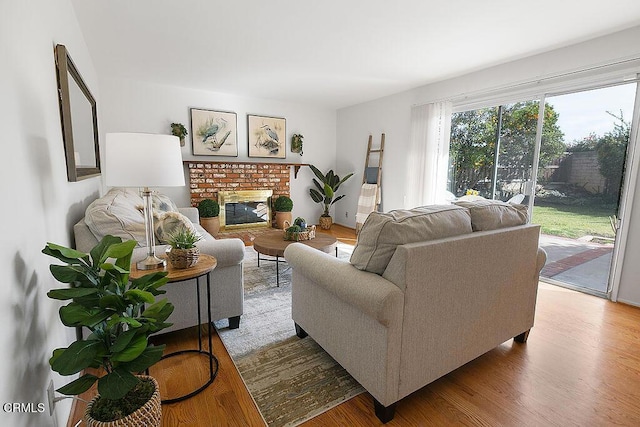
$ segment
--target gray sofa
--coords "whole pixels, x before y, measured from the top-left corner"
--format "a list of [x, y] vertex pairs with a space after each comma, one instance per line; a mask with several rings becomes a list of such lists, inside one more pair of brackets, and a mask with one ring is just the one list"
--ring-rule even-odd
[[376, 413], [384, 423], [393, 418], [396, 402], [435, 380], [512, 338], [524, 343], [533, 325], [539, 273], [546, 260], [545, 252], [538, 248], [539, 225], [510, 225], [514, 222], [527, 222], [521, 208], [506, 215], [502, 212], [484, 213], [498, 229], [475, 232], [470, 208], [449, 206], [419, 211], [395, 211], [391, 215], [372, 213], [364, 224], [350, 262], [322, 253], [302, 244], [292, 244], [285, 251], [285, 258], [292, 267], [292, 315], [298, 336], [304, 337], [308, 334], [351, 374], [373, 396]]
[[[199, 225], [199, 217], [197, 208], [175, 208], [171, 201], [160, 195], [154, 199], [154, 211], [158, 207], [173, 212], [179, 212], [183, 221], [189, 221], [204, 238], [196, 244], [202, 252], [217, 258], [217, 267], [210, 273], [212, 320], [229, 319], [229, 327], [239, 328], [240, 318], [243, 313], [243, 273], [244, 243], [239, 239], [215, 239]], [[112, 189], [106, 195], [95, 201], [87, 208], [87, 215], [74, 225], [75, 248], [86, 253], [98, 243], [98, 237], [105, 233], [119, 236], [125, 239], [133, 239], [138, 241], [138, 245], [134, 250], [133, 261], [143, 259], [147, 253], [144, 230], [144, 217], [139, 211], [142, 201], [137, 191], [128, 189]], [[175, 306], [174, 312], [168, 320], [174, 325], [162, 331], [164, 333], [197, 325], [197, 309], [195, 280], [165, 284], [166, 296]], [[201, 312], [206, 320], [206, 285], [201, 278]], [[156, 244], [156, 255], [164, 254], [166, 245]]]

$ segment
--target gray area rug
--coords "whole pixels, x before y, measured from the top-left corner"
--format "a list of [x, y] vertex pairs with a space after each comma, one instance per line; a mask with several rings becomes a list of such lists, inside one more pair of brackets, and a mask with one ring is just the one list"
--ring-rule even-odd
[[[280, 264], [280, 287], [276, 287], [276, 275], [275, 262], [261, 260], [257, 267], [257, 254], [252, 247], [247, 247], [244, 267], [245, 293], [244, 312], [239, 329], [233, 330], [228, 329], [226, 320], [215, 322], [218, 332], [265, 420], [269, 426], [295, 426], [363, 392], [363, 388], [317, 344], [309, 337], [300, 340], [295, 334], [294, 324], [291, 318], [291, 271], [287, 264]], [[339, 257], [348, 259], [353, 248], [349, 245], [339, 244]]]

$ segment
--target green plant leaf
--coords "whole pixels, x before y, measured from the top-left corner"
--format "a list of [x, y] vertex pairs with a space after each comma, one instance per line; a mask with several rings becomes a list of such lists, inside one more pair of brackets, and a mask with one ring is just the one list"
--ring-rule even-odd
[[153, 272], [132, 280], [130, 287], [145, 290], [150, 291], [150, 289], [156, 289], [168, 282], [167, 272]]
[[85, 296], [97, 293], [99, 291], [94, 288], [67, 288], [65, 289], [55, 289], [51, 290], [46, 294], [50, 298], [60, 300], [67, 300]]
[[[143, 313], [143, 316], [147, 319], [152, 320], [157, 323], [160, 322], [164, 322], [171, 315], [175, 308], [173, 304], [169, 303], [163, 306], [159, 311], [155, 312], [155, 310], [151, 316], [147, 316], [148, 313]], [[166, 302], [166, 299], [162, 300]]]
[[329, 184], [325, 184], [324, 189], [324, 193], [327, 198], [332, 198], [334, 194], [334, 192], [330, 185]]
[[106, 235], [101, 240], [90, 252], [91, 257], [95, 265], [99, 265], [103, 263], [107, 258], [106, 253], [108, 249], [111, 245], [116, 244], [122, 242], [122, 238], [110, 235]]
[[345, 195], [341, 195], [337, 197], [330, 203], [332, 204], [336, 203], [338, 201], [344, 197], [345, 197]]
[[98, 347], [101, 343], [100, 341], [90, 340], [80, 340], [73, 343], [61, 352], [51, 357], [50, 363], [53, 370], [63, 375], [71, 375], [77, 373], [86, 368], [91, 364], [97, 353]]
[[78, 280], [79, 276], [84, 276], [86, 272], [81, 270], [81, 266], [77, 265], [67, 265], [63, 266], [61, 265], [51, 264], [49, 268], [52, 274], [56, 280], [62, 283], [70, 283], [74, 282]]
[[161, 359], [163, 352], [166, 346], [164, 344], [157, 346], [150, 345], [135, 359], [122, 365], [122, 368], [130, 371], [131, 372], [141, 372], [145, 370], [156, 363]]
[[123, 350], [117, 352], [113, 352], [111, 359], [118, 362], [129, 362], [133, 360], [139, 356], [147, 347], [148, 344], [146, 335], [141, 335], [135, 337], [129, 341]]
[[323, 173], [317, 168], [313, 165], [309, 165], [309, 166], [314, 174], [320, 181], [324, 183], [325, 181], [325, 177]]
[[74, 302], [60, 308], [59, 313], [61, 321], [67, 326], [73, 327], [76, 326], [82, 326], [93, 327], [98, 323], [107, 319], [111, 315], [113, 314], [113, 310], [102, 310], [95, 308], [89, 308]]
[[143, 317], [152, 318], [157, 319], [160, 314], [161, 313], [163, 308], [167, 305], [168, 301], [166, 298], [159, 301], [158, 301], [146, 308], [142, 314]]
[[118, 367], [113, 371], [98, 380], [98, 391], [101, 396], [107, 399], [119, 399], [125, 396], [139, 381], [139, 379], [122, 367]]
[[118, 336], [115, 341], [111, 347], [111, 352], [116, 353], [123, 351], [128, 344], [129, 344], [136, 334], [138, 332], [134, 329], [129, 329], [131, 330], [126, 331]]
[[124, 300], [120, 295], [107, 295], [100, 298], [98, 302], [99, 306], [104, 309], [108, 308], [119, 311], [124, 311], [127, 305]]
[[144, 303], [151, 304], [155, 301], [155, 297], [152, 293], [139, 289], [130, 289], [124, 293], [124, 297], [133, 301], [137, 303]]
[[314, 202], [319, 203], [323, 202], [324, 199], [324, 195], [323, 195], [314, 189], [310, 189], [310, 195]]
[[98, 377], [90, 374], [84, 374], [79, 378], [64, 386], [57, 389], [56, 391], [62, 394], [67, 395], [78, 395], [86, 391], [94, 384]]
[[49, 242], [42, 251], [43, 253], [56, 258], [68, 264], [80, 264], [82, 259], [88, 260], [88, 254], [69, 248]]
[[142, 325], [142, 323], [136, 319], [131, 317], [122, 317], [120, 320], [120, 321], [129, 325], [134, 328], [140, 328]]

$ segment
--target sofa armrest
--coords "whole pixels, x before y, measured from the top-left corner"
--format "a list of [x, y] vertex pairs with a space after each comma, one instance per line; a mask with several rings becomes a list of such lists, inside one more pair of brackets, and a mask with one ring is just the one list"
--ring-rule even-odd
[[224, 239], [214, 239], [207, 234], [204, 240], [199, 241], [196, 245], [200, 250], [203, 253], [216, 257], [218, 267], [223, 267], [235, 265], [242, 263], [245, 255], [245, 249], [244, 242], [240, 239], [236, 238]]
[[378, 275], [356, 269], [347, 261], [339, 259], [300, 243], [293, 243], [287, 247], [284, 253], [285, 258], [292, 267], [295, 274], [300, 274], [345, 302], [354, 306], [383, 325], [388, 326], [395, 317], [393, 314], [402, 309], [403, 293], [392, 283]]
[[537, 270], [537, 274], [539, 275], [545, 264], [547, 259], [547, 255], [545, 250], [544, 249], [539, 247], [537, 251], [537, 264], [536, 266]]
[[193, 207], [181, 207], [183, 208], [178, 208], [179, 213], [180, 213], [186, 216], [191, 222], [195, 224], [199, 224], [199, 212], [197, 208]]

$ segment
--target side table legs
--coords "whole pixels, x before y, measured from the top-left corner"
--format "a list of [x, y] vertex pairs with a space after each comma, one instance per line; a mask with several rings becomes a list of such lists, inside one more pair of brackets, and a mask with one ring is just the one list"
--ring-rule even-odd
[[[202, 340], [202, 334], [200, 300], [200, 276], [196, 278], [197, 309], [198, 323], [198, 349], [193, 349], [183, 350], [168, 354], [161, 358], [164, 359], [187, 353], [198, 353], [207, 356], [209, 364], [209, 377], [208, 381], [197, 389], [185, 395], [174, 398], [166, 399], [161, 401], [162, 405], [182, 401], [191, 397], [199, 393], [209, 386], [215, 379], [217, 375], [219, 366], [218, 361], [213, 353], [212, 342], [212, 336], [211, 292], [210, 275], [206, 272], [207, 288], [207, 315], [208, 349], [203, 351]], [[215, 370], [214, 367], [214, 360], [215, 362]]]

